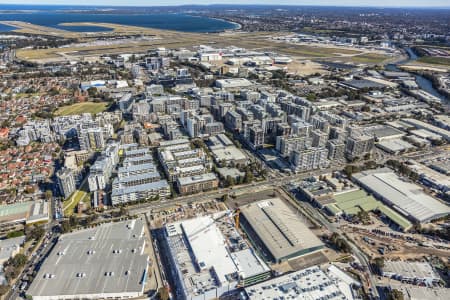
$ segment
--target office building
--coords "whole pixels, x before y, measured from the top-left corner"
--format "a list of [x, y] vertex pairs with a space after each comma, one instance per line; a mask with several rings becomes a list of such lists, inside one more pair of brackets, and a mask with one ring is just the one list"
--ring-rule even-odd
[[180, 193], [184, 195], [198, 193], [218, 188], [218, 179], [214, 173], [204, 173], [204, 174], [192, 176], [182, 177], [177, 177], [177, 186]]
[[363, 158], [365, 155], [370, 154], [373, 149], [375, 140], [373, 136], [370, 136], [357, 131], [352, 131], [350, 135], [347, 139], [346, 144], [345, 154], [348, 159], [351, 160], [359, 158]]
[[76, 182], [73, 174], [71, 170], [66, 168], [62, 168], [64, 169], [59, 170], [56, 175], [57, 179], [57, 183], [59, 190], [61, 194], [66, 200], [76, 189]]
[[296, 172], [300, 172], [322, 168], [326, 168], [329, 164], [329, 162], [327, 158], [328, 154], [328, 150], [323, 147], [312, 147], [302, 150], [295, 150], [291, 153], [290, 160], [292, 166], [292, 170]]

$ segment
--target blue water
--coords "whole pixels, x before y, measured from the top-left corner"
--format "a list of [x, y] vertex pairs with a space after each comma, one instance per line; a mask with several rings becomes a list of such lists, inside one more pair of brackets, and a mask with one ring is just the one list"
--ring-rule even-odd
[[[173, 30], [191, 32], [213, 32], [236, 28], [235, 24], [222, 20], [193, 16], [182, 14], [152, 14], [148, 13], [142, 14], [129, 14], [125, 13], [97, 14], [69, 11], [72, 10], [80, 10], [80, 7], [57, 6], [10, 5], [0, 5], [0, 21], [22, 21], [34, 24], [72, 31], [80, 32], [99, 31], [110, 31], [110, 29], [96, 26], [60, 26], [59, 23], [70, 22], [95, 22], [114, 23], [124, 25], [138, 26], [151, 28]], [[0, 31], [10, 31], [15, 28], [0, 24]], [[88, 9], [88, 7], [82, 7], [82, 9]]]
[[[425, 77], [418, 74], [413, 74], [416, 80], [416, 82], [421, 89], [442, 100], [442, 103], [449, 104], [450, 104], [450, 99], [447, 99], [447, 97], [439, 92], [438, 90], [433, 87], [432, 81]], [[403, 71], [397, 67], [397, 65], [401, 65], [406, 63], [410, 61], [413, 61], [418, 59], [418, 57], [414, 51], [410, 48], [406, 48], [406, 51], [408, 55], [408, 59], [405, 60], [397, 63], [396, 65], [392, 64], [388, 64], [386, 67], [387, 70], [392, 71]]]

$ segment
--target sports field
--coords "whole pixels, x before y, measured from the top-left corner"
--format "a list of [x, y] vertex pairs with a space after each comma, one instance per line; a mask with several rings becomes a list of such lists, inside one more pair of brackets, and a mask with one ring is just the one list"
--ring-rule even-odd
[[105, 111], [107, 108], [107, 102], [81, 102], [83, 103], [78, 103], [68, 106], [63, 106], [57, 109], [55, 113], [55, 115], [59, 116], [63, 116], [77, 114], [87, 113], [96, 114]]

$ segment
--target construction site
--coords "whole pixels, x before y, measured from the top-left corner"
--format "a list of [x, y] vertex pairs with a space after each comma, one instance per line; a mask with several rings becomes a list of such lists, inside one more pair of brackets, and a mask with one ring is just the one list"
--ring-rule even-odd
[[[324, 245], [318, 236], [324, 233], [323, 229], [303, 214], [291, 203], [292, 199], [280, 189], [268, 189], [254, 193], [237, 195], [233, 193], [225, 199], [218, 199], [192, 203], [178, 204], [162, 210], [155, 210], [148, 214], [149, 223], [158, 248], [169, 290], [176, 299], [206, 299], [223, 297], [235, 299], [241, 288], [267, 280], [276, 274], [300, 270], [311, 266], [324, 264], [337, 259], [340, 255]], [[257, 233], [251, 229], [251, 209], [258, 211], [262, 218], [259, 222], [265, 222], [268, 231], [261, 231]], [[277, 246], [283, 248], [281, 252], [275, 251]], [[267, 239], [268, 235], [277, 235], [272, 239]]]

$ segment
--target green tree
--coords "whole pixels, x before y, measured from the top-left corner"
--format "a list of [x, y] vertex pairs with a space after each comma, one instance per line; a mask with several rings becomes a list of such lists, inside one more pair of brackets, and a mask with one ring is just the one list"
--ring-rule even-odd
[[45, 229], [41, 226], [34, 226], [26, 233], [27, 239], [28, 240], [38, 240], [42, 238], [45, 233]]
[[0, 296], [6, 295], [9, 291], [10, 287], [7, 285], [2, 284], [1, 286], [0, 284]]
[[226, 178], [226, 185], [229, 186], [234, 186], [235, 184], [235, 180], [232, 176], [228, 175]]
[[169, 298], [169, 293], [166, 287], [161, 287], [160, 289], [159, 287], [158, 294], [158, 298], [161, 300], [168, 300]]
[[352, 165], [349, 165], [345, 166], [344, 170], [343, 170], [346, 175], [350, 178], [354, 172], [355, 173], [356, 173], [360, 171], [358, 166]]
[[16, 268], [22, 268], [26, 264], [28, 260], [26, 255], [19, 253], [20, 254], [16, 254], [11, 260], [9, 264], [10, 265]]
[[244, 177], [244, 183], [251, 183], [253, 181], [254, 177], [253, 173], [249, 170], [247, 170]]
[[67, 233], [71, 231], [71, 227], [70, 222], [71, 221], [65, 220], [61, 223], [61, 229], [62, 233]]
[[381, 271], [385, 264], [384, 259], [383, 257], [378, 257], [374, 259], [373, 263], [377, 269]]
[[314, 93], [309, 93], [306, 97], [307, 100], [310, 101], [314, 101], [318, 98], [317, 97]]
[[87, 90], [89, 97], [94, 98], [98, 97], [98, 89], [95, 87], [91, 87]]
[[350, 252], [351, 249], [348, 243], [337, 233], [333, 233], [329, 239], [332, 244], [334, 244], [337, 249], [343, 252]]
[[77, 216], [76, 218], [73, 214], [72, 217], [71, 215], [69, 219], [70, 225], [71, 227], [75, 227], [79, 225], [79, 220], [78, 222]]
[[120, 207], [119, 212], [119, 216], [126, 216], [128, 214], [128, 210], [126, 208], [122, 207]]
[[389, 293], [387, 297], [388, 300], [402, 300], [404, 299], [404, 295], [403, 294], [400, 290], [394, 289], [392, 289]]
[[7, 238], [13, 238], [23, 236], [25, 234], [23, 230], [16, 230], [18, 231], [13, 231], [8, 233], [7, 236]]
[[45, 193], [45, 197], [47, 200], [51, 200], [53, 196], [53, 194], [51, 190], [46, 190]]

